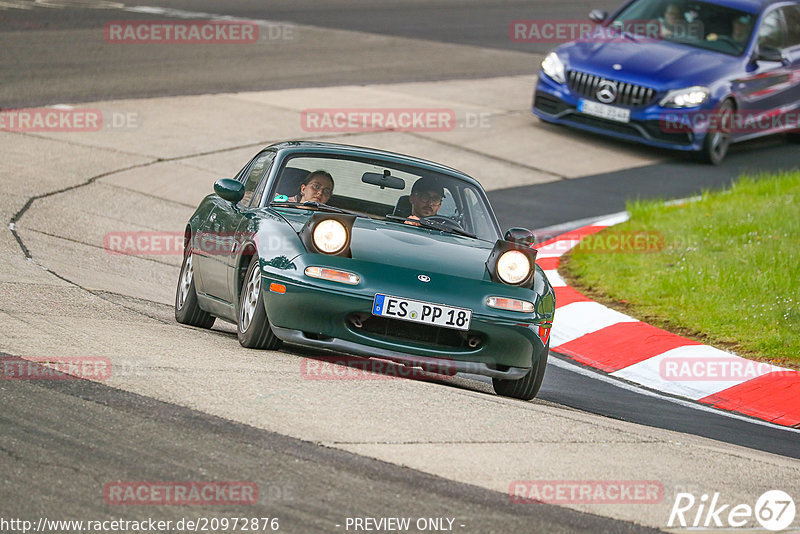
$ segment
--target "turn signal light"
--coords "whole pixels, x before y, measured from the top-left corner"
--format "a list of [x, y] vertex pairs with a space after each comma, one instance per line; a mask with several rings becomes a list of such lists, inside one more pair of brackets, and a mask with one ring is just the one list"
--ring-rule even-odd
[[311, 266], [306, 268], [304, 272], [309, 277], [337, 282], [352, 285], [359, 284], [360, 278], [357, 274], [328, 268], [313, 266]]
[[286, 289], [285, 285], [275, 283], [271, 283], [269, 287], [270, 291], [272, 292], [279, 293], [283, 294], [286, 293]]
[[530, 313], [534, 311], [534, 304], [530, 302], [522, 300], [495, 296], [488, 297], [486, 302], [488, 306], [494, 308], [527, 313]]

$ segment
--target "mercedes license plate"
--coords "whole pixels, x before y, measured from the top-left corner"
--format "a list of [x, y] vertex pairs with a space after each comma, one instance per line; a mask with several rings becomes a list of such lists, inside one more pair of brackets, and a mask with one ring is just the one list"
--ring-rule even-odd
[[624, 123], [628, 123], [630, 120], [630, 110], [627, 109], [582, 99], [579, 102], [578, 111], [590, 115], [606, 119]]

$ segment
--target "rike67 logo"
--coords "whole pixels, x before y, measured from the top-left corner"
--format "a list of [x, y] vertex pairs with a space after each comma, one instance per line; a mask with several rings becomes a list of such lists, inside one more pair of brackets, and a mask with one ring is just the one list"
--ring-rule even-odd
[[771, 490], [762, 494], [756, 501], [754, 506], [745, 503], [733, 505], [720, 500], [720, 495], [717, 491], [709, 498], [709, 494], [704, 494], [698, 499], [691, 493], [678, 492], [666, 527], [686, 527], [696, 529], [743, 527], [747, 526], [754, 527], [753, 518], [763, 528], [770, 531], [779, 531], [789, 528], [795, 519], [796, 509], [794, 501], [786, 492], [779, 490]]

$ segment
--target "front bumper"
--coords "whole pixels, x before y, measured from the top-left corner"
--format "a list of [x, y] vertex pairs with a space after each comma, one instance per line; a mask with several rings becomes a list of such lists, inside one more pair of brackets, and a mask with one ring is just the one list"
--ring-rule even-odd
[[577, 108], [582, 96], [574, 93], [566, 85], [558, 84], [541, 72], [533, 96], [532, 112], [541, 119], [547, 122], [569, 126], [579, 129], [624, 140], [661, 148], [684, 151], [698, 151], [702, 149], [705, 138], [705, 124], [696, 122], [698, 109], [669, 109], [659, 106], [657, 102], [649, 105], [630, 108], [630, 121], [626, 123], [597, 117], [579, 112]]
[[[413, 366], [432, 366], [500, 378], [521, 378], [543, 354], [544, 346], [539, 336], [539, 324], [552, 322], [552, 315], [525, 314], [489, 309], [485, 304], [485, 298], [505, 288], [489, 281], [463, 279], [459, 281], [462, 289], [456, 293], [448, 290], [440, 291], [432, 280], [428, 293], [421, 294], [397, 281], [406, 278], [403, 268], [358, 262], [355, 269], [351, 259], [316, 255], [303, 255], [293, 260], [297, 267], [292, 273], [263, 271], [263, 288], [269, 288], [272, 281], [286, 286], [286, 293], [275, 293], [265, 290], [264, 299], [267, 314], [276, 336], [287, 342], [313, 347], [387, 359]], [[473, 313], [469, 332], [400, 321], [377, 328], [369, 326], [370, 322], [384, 320], [371, 314], [375, 292], [389, 294], [472, 309]], [[318, 266], [323, 258], [328, 267], [358, 272], [363, 279], [359, 286], [349, 286], [329, 281], [309, 278], [302, 274], [307, 262]], [[521, 288], [508, 288], [511, 297]], [[426, 336], [433, 330], [439, 330], [434, 337]], [[454, 281], [442, 281], [445, 288]], [[477, 340], [478, 344], [468, 343]]]
[[482, 362], [462, 361], [411, 355], [400, 352], [379, 348], [371, 347], [341, 339], [333, 338], [308, 337], [303, 331], [272, 326], [273, 333], [284, 342], [362, 356], [380, 358], [400, 363], [412, 367], [418, 367], [428, 372], [450, 375], [460, 372], [505, 379], [521, 379], [528, 372], [528, 368], [511, 367], [501, 370]]

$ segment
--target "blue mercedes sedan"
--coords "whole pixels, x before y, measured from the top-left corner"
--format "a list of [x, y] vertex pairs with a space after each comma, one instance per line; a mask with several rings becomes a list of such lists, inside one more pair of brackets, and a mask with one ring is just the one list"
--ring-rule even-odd
[[781, 0], [631, 0], [610, 15], [597, 9], [590, 14], [595, 29], [555, 49], [543, 59], [533, 100], [533, 113], [546, 122], [561, 124], [600, 134], [662, 148], [695, 152], [708, 162], [719, 165], [732, 143], [783, 132], [795, 143], [800, 137], [800, 2]]

